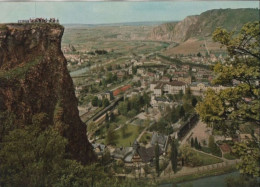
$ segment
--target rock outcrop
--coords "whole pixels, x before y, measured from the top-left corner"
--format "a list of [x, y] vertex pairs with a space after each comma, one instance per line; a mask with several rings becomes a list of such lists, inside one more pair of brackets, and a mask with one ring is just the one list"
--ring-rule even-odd
[[48, 114], [49, 119], [48, 124], [55, 125], [61, 134], [68, 139], [68, 145], [67, 149], [72, 158], [76, 159], [84, 164], [93, 161], [95, 158], [92, 147], [87, 138], [86, 133], [86, 125], [80, 120], [77, 105], [77, 100], [74, 91], [73, 83], [66, 66], [67, 62], [61, 50], [61, 40], [64, 30], [63, 26], [56, 24], [39, 23], [37, 24], [6, 24], [0, 25], [0, 112], [3, 113], [5, 112], [12, 113], [15, 117], [14, 125], [19, 126], [28, 125], [32, 124], [32, 118], [35, 114], [42, 113]]

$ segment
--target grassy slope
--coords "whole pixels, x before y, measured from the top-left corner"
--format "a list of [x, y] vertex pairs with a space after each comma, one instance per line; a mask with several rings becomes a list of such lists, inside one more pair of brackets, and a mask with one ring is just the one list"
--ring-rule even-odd
[[211, 156], [208, 155], [203, 153], [192, 150], [197, 153], [198, 153], [199, 157], [202, 162], [202, 165], [209, 165], [223, 162], [223, 161], [222, 159]]
[[43, 57], [38, 57], [38, 58], [30, 62], [23, 64], [8, 71], [0, 71], [0, 77], [3, 78], [9, 79], [16, 78], [21, 79], [25, 77], [26, 73], [27, 72], [34, 66], [39, 63], [42, 58]]

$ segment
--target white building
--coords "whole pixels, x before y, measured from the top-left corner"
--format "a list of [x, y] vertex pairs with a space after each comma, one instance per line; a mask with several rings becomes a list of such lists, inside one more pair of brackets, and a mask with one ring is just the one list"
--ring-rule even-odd
[[150, 90], [153, 91], [155, 96], [158, 97], [162, 96], [164, 93], [167, 94], [178, 94], [181, 90], [184, 94], [186, 89], [186, 84], [183, 82], [177, 81], [175, 80], [171, 82], [163, 82], [151, 83], [150, 86]]
[[145, 69], [141, 68], [138, 68], [137, 70], [137, 74], [139, 74], [143, 76], [145, 73]]
[[171, 94], [178, 94], [181, 90], [184, 94], [185, 93], [186, 85], [184, 82], [180, 82], [180, 81], [173, 80], [172, 82], [169, 82], [165, 84], [164, 89], [164, 93]]
[[162, 96], [163, 92], [164, 86], [165, 83], [161, 82], [158, 82], [156, 86], [154, 88], [154, 92], [155, 96], [159, 97]]

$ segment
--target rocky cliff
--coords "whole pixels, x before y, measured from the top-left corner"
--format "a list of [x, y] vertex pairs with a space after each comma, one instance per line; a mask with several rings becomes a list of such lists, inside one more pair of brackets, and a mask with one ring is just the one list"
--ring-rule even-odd
[[159, 25], [159, 26], [154, 28], [149, 39], [156, 40], [171, 41], [178, 42], [182, 42], [192, 37], [202, 38], [203, 37], [211, 37], [212, 34], [217, 27], [222, 27], [228, 30], [239, 30], [245, 23], [255, 21], [259, 21], [259, 9], [217, 9], [215, 10], [211, 10], [204, 12], [200, 15], [190, 16], [187, 17], [183, 20], [177, 23], [176, 22]]
[[[86, 125], [80, 120], [77, 105], [77, 100], [74, 93], [73, 83], [66, 66], [67, 62], [61, 50], [61, 40], [64, 29], [61, 25], [55, 24], [40, 24], [6, 24], [0, 25], [0, 113], [14, 114], [15, 118], [13, 124], [17, 126], [29, 125], [32, 124], [32, 118], [35, 114], [44, 113], [48, 114], [48, 124], [55, 126], [63, 136], [67, 138], [69, 143], [67, 149], [72, 157], [84, 163], [88, 163], [95, 159], [91, 145], [88, 141], [86, 134]], [[1, 129], [4, 129], [4, 123], [0, 124]], [[0, 121], [4, 121], [3, 115]]]

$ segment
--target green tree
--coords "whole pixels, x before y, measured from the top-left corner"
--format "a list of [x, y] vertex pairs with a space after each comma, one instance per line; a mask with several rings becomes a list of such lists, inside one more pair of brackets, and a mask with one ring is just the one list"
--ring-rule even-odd
[[185, 118], [185, 111], [183, 106], [182, 105], [179, 109], [179, 116], [183, 118], [184, 116]]
[[185, 165], [188, 165], [193, 167], [202, 165], [202, 161], [201, 161], [200, 157], [197, 152], [193, 151], [189, 145], [185, 145], [180, 148], [180, 154]]
[[92, 100], [91, 102], [92, 106], [96, 106], [94, 107], [98, 106], [98, 101], [99, 101], [97, 96], [95, 96]]
[[179, 119], [179, 114], [175, 107], [174, 106], [170, 112], [170, 120], [172, 123], [176, 123]]
[[135, 96], [131, 97], [129, 101], [130, 109], [133, 109], [138, 112], [140, 111], [142, 104], [142, 100], [140, 96]]
[[194, 138], [192, 136], [191, 141], [191, 147], [194, 147]]
[[109, 128], [111, 129], [108, 129], [106, 139], [106, 144], [109, 145], [115, 145], [117, 142], [118, 137], [116, 133], [113, 129]]
[[211, 152], [213, 155], [221, 157], [222, 155], [222, 153], [220, 149], [215, 142], [214, 138], [215, 137], [211, 135], [209, 138], [209, 143], [208, 147], [209, 147]]
[[121, 128], [121, 133], [123, 138], [126, 138], [127, 134], [128, 125], [124, 124]]
[[178, 98], [180, 98], [180, 100], [183, 96], [184, 95], [183, 90], [180, 90], [178, 94]]
[[142, 97], [143, 97], [144, 103], [145, 105], [149, 106], [150, 104], [151, 99], [147, 93], [145, 92]]
[[183, 161], [183, 163], [184, 165], [189, 163], [189, 159], [190, 159], [192, 155], [192, 151], [190, 147], [191, 146], [185, 145], [181, 147], [180, 148], [180, 154]]
[[138, 112], [134, 109], [130, 110], [127, 114], [127, 116], [131, 118], [135, 116], [137, 113]]
[[105, 121], [108, 122], [109, 120], [109, 116], [107, 112], [105, 116]]
[[199, 144], [196, 136], [195, 138], [194, 145], [195, 149], [199, 149]]
[[110, 163], [111, 162], [111, 158], [110, 151], [106, 148], [103, 154], [102, 153], [101, 162], [102, 165], [106, 165]]
[[115, 116], [113, 112], [111, 112], [110, 117], [110, 122], [113, 122], [115, 120]]
[[119, 79], [118, 78], [116, 74], [114, 74], [112, 78], [112, 81], [115, 82]]
[[201, 144], [199, 141], [198, 149], [201, 150], [202, 149]]
[[106, 98], [104, 99], [102, 105], [103, 103], [103, 107], [106, 107], [110, 105], [108, 104], [110, 104], [108, 99]]
[[[230, 57], [223, 63], [216, 64], [214, 68], [214, 73], [217, 75], [213, 83], [219, 85], [227, 86], [229, 87], [218, 92], [212, 90], [208, 90], [203, 101], [196, 105], [196, 109], [203, 121], [213, 126], [213, 128], [219, 128], [223, 133], [234, 136], [234, 129], [239, 131], [239, 126], [245, 122], [260, 125], [260, 109], [259, 86], [258, 80], [260, 79], [259, 73], [260, 71], [260, 56], [259, 49], [260, 37], [259, 22], [255, 22], [253, 23], [248, 23], [243, 26], [239, 33], [235, 34], [227, 31], [225, 29], [219, 28], [213, 33], [213, 40], [221, 43], [227, 50]], [[253, 176], [259, 176], [259, 166], [260, 154], [258, 144], [255, 140], [237, 144], [237, 147], [241, 147], [241, 149], [233, 149], [241, 158], [242, 162], [238, 166], [241, 172]], [[244, 154], [244, 152], [254, 152], [258, 154]]]
[[99, 100], [98, 98], [98, 106], [101, 107], [103, 106], [103, 104], [102, 100]]
[[193, 97], [192, 100], [192, 106], [195, 107], [196, 106], [198, 101], [197, 101], [196, 97]]
[[202, 56], [200, 52], [198, 52], [197, 55], [197, 57], [201, 57]]
[[112, 83], [113, 81], [113, 75], [110, 71], [106, 76], [106, 82], [108, 83]]
[[186, 95], [190, 97], [192, 94], [190, 87], [187, 87], [185, 91], [185, 95]]
[[9, 132], [9, 134], [3, 137], [3, 141], [1, 142], [0, 157], [0, 163], [1, 161], [0, 170], [1, 175], [0, 178], [0, 185], [3, 186], [75, 186], [88, 186], [89, 183], [86, 177], [87, 173], [84, 166], [73, 160], [68, 159], [68, 155], [66, 153], [67, 140], [58, 133], [53, 126], [45, 126], [47, 115], [42, 113], [33, 117], [34, 123], [21, 129], [15, 129]]
[[208, 147], [210, 148], [211, 152], [213, 152], [215, 148], [215, 143], [214, 136], [212, 135], [209, 136], [209, 140]]
[[159, 176], [160, 172], [159, 159], [159, 148], [160, 150], [158, 143], [156, 143], [155, 148], [155, 163], [157, 176]]
[[128, 110], [128, 102], [126, 101], [122, 102], [120, 102], [118, 108], [119, 113], [122, 115], [127, 116]]
[[175, 174], [177, 172], [178, 158], [177, 159], [178, 155], [177, 141], [174, 139], [171, 143], [171, 151], [170, 158], [172, 166], [172, 170], [174, 171]]
[[137, 72], [137, 67], [133, 67], [132, 70], [133, 74], [135, 75]]

